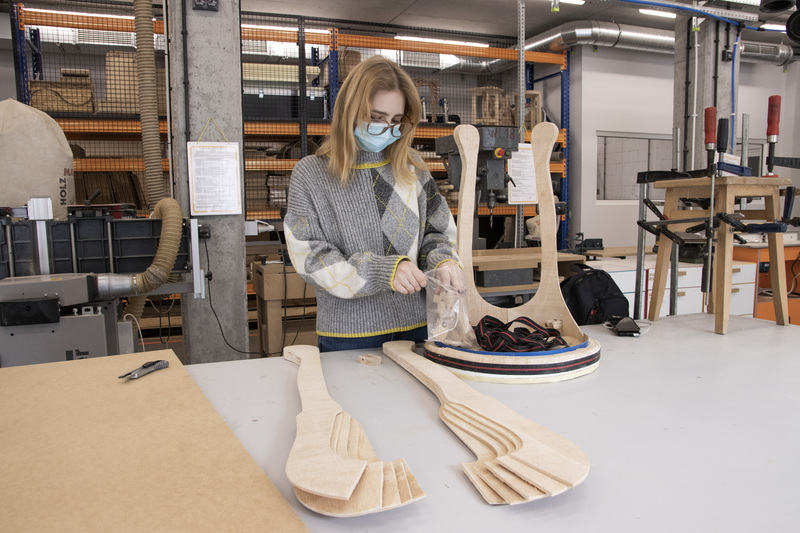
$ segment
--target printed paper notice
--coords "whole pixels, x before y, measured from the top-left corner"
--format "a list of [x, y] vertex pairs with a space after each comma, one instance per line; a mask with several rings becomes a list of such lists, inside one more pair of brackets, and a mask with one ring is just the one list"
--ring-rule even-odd
[[508, 204], [533, 204], [537, 203], [536, 179], [534, 165], [533, 153], [531, 144], [524, 143], [520, 143], [518, 151], [512, 153], [512, 156], [508, 163], [508, 172], [514, 183], [508, 182]]
[[242, 201], [240, 171], [239, 144], [235, 143], [211, 142], [187, 142], [191, 216], [214, 215], [236, 215], [242, 213]]

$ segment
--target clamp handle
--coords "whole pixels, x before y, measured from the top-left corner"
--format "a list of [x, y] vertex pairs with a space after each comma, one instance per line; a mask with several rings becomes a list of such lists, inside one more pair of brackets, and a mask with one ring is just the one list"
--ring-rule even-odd
[[707, 146], [715, 144], [717, 133], [717, 111], [715, 107], [707, 107], [704, 111], [704, 127], [705, 139], [704, 141]]
[[769, 97], [768, 102], [767, 133], [766, 131], [767, 137], [779, 135], [779, 127], [781, 104], [781, 95], [774, 95]]

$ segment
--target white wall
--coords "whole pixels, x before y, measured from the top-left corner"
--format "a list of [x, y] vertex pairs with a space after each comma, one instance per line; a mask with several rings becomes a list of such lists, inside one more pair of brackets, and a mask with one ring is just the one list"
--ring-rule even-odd
[[[673, 98], [673, 55], [606, 48], [592, 51], [592, 47], [575, 47], [571, 56], [571, 141], [570, 204], [571, 214], [570, 233], [583, 232], [586, 238], [602, 238], [606, 247], [635, 245], [637, 236], [638, 201], [596, 201], [597, 171], [597, 131], [612, 131], [671, 135]], [[777, 155], [800, 156], [800, 110], [798, 106], [798, 80], [800, 76], [800, 65], [794, 63], [786, 69], [772, 65], [743, 63], [741, 67], [737, 114], [750, 113], [750, 135], [752, 140], [765, 140], [767, 100], [770, 95], [780, 94], [783, 100], [781, 127]], [[794, 177], [796, 184], [800, 185], [799, 171], [777, 170], [782, 175]], [[740, 122], [737, 131], [741, 133]]]
[[[570, 201], [571, 215], [570, 233], [583, 232], [586, 238], [602, 238], [605, 246], [630, 246], [636, 243], [638, 211], [638, 201], [597, 201], [597, 131], [672, 134], [673, 80], [673, 56], [669, 55], [603, 48], [578, 47], [572, 55], [570, 108], [571, 144]], [[633, 183], [637, 176], [631, 175], [630, 179]]]

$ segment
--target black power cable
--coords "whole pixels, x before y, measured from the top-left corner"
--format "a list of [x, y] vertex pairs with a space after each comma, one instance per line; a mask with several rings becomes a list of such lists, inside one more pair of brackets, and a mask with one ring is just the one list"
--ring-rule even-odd
[[[253, 352], [240, 350], [232, 346], [227, 340], [220, 320], [213, 306], [211, 291], [211, 275], [209, 272], [206, 277], [208, 289], [208, 299], [210, 308], [217, 321], [221, 335], [226, 345], [227, 345], [233, 350], [239, 353], [250, 355], [255, 355], [262, 356], [261, 352]], [[203, 240], [207, 261], [207, 265], [210, 269], [210, 262], [207, 244], [206, 240]]]

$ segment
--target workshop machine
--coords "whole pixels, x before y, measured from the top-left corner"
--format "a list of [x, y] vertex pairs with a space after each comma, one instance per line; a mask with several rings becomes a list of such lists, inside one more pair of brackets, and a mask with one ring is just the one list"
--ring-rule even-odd
[[[507, 201], [507, 184], [513, 181], [507, 173], [507, 160], [511, 159], [513, 152], [518, 150], [519, 142], [519, 132], [517, 128], [506, 126], [477, 126], [480, 138], [478, 153], [478, 166], [476, 182], [476, 204], [485, 201], [491, 215], [498, 201], [503, 202]], [[457, 192], [460, 188], [461, 168], [461, 158], [453, 135], [435, 138], [435, 152], [443, 159], [449, 180]]]
[[158, 203], [156, 213], [162, 203], [173, 212], [161, 218], [136, 218], [134, 206], [125, 204], [69, 206], [67, 220], [53, 220], [51, 198], [33, 198], [25, 208], [0, 208], [0, 367], [78, 359], [134, 352], [134, 324], [123, 310], [121, 298], [128, 297], [128, 304], [140, 296], [139, 315], [146, 295], [195, 292], [195, 297], [203, 297], [202, 270], [191, 267], [199, 264], [197, 221], [185, 222], [176, 201], [168, 199]]

